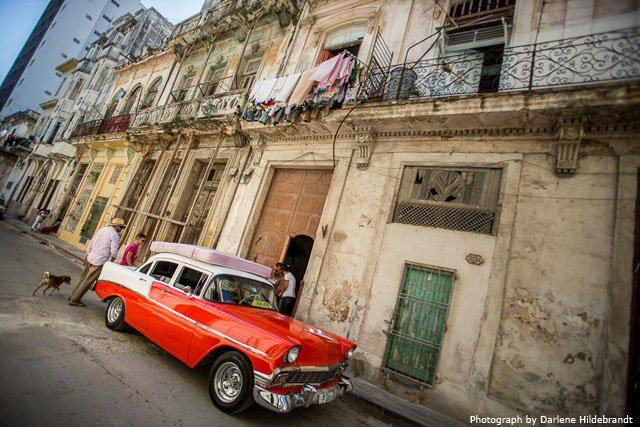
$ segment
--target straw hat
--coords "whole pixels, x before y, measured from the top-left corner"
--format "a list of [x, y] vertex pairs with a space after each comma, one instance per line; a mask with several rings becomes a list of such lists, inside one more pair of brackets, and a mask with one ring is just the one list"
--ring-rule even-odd
[[109, 225], [111, 226], [115, 226], [126, 227], [125, 221], [121, 218], [116, 218], [112, 219]]

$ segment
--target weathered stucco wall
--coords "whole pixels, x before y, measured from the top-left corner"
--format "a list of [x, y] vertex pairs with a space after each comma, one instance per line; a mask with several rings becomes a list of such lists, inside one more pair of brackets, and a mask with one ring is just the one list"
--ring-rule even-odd
[[490, 394], [524, 410], [548, 413], [584, 415], [597, 412], [604, 355], [603, 329], [606, 325], [610, 302], [609, 291], [617, 177], [617, 159], [613, 157], [586, 157], [581, 160], [579, 173], [575, 177], [559, 178], [552, 172], [554, 162], [546, 155], [526, 155], [523, 164], [516, 221], [510, 258], [501, 327], [492, 367]]

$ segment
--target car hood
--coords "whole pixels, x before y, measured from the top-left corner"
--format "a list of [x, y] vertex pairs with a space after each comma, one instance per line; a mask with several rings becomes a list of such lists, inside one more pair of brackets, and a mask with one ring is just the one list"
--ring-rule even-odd
[[356, 345], [338, 336], [274, 311], [238, 306], [226, 306], [225, 311], [237, 318], [271, 334], [277, 335], [283, 341], [282, 356], [291, 346], [300, 345], [301, 349], [296, 364], [303, 366], [318, 365], [325, 366], [343, 362], [345, 352], [354, 345]]

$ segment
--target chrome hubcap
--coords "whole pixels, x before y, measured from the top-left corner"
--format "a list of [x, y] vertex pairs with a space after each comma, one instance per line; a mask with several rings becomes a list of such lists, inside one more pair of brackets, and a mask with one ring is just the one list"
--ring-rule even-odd
[[122, 311], [123, 307], [123, 301], [119, 298], [115, 298], [109, 305], [107, 311], [107, 318], [110, 323], [115, 323], [118, 319]]
[[243, 382], [242, 374], [238, 366], [231, 362], [226, 362], [219, 366], [216, 372], [214, 380], [214, 388], [217, 397], [224, 402], [230, 403], [237, 399], [241, 391]]

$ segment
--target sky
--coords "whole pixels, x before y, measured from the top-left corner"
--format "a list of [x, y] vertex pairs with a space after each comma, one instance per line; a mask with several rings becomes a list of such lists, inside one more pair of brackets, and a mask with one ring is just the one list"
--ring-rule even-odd
[[[48, 4], [48, 0], [0, 0], [0, 16], [4, 17], [3, 33], [0, 39], [0, 82], [4, 79], [35, 25]], [[175, 24], [199, 12], [204, 2], [203, 0], [142, 0], [142, 4], [146, 7], [153, 7], [171, 22]]]

